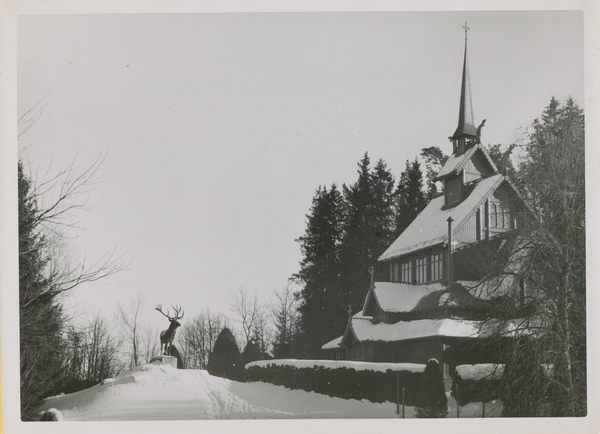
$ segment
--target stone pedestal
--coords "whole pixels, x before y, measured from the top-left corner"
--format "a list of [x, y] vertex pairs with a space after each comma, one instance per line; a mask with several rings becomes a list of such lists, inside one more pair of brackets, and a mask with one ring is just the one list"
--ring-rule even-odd
[[166, 365], [170, 365], [174, 368], [177, 368], [177, 361], [176, 357], [170, 356], [162, 355], [154, 358], [155, 359], [151, 362], [154, 364], [161, 365], [159, 364]]

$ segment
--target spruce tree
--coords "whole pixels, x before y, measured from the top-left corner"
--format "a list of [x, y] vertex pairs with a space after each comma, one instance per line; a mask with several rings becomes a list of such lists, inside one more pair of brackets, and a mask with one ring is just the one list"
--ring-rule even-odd
[[319, 187], [313, 199], [311, 211], [307, 216], [307, 228], [304, 236], [296, 240], [300, 245], [303, 257], [300, 266], [300, 271], [291, 278], [302, 286], [302, 290], [298, 295], [300, 299], [299, 311], [301, 315], [299, 327], [300, 332], [297, 338], [296, 344], [305, 357], [320, 357], [320, 346], [336, 337], [340, 333], [338, 321], [340, 301], [340, 268], [339, 249], [342, 233], [342, 196], [334, 183], [328, 191], [326, 187]]
[[345, 204], [345, 215], [344, 235], [341, 247], [340, 256], [342, 268], [341, 283], [343, 290], [340, 295], [339, 313], [337, 317], [338, 335], [343, 333], [348, 320], [348, 308], [350, 307], [353, 313], [360, 309], [364, 302], [364, 298], [369, 287], [370, 278], [369, 269], [374, 263], [373, 259], [376, 254], [374, 247], [377, 235], [377, 230], [373, 228], [374, 217], [373, 208], [374, 189], [369, 157], [366, 152], [359, 163], [358, 180], [350, 186], [343, 185]]
[[397, 199], [396, 236], [398, 236], [406, 229], [425, 207], [428, 202], [427, 196], [425, 195], [423, 185], [423, 176], [420, 164], [416, 157], [411, 164], [407, 159], [405, 171], [401, 175], [399, 183], [396, 191]]
[[56, 290], [54, 281], [48, 276], [47, 271], [52, 261], [51, 250], [52, 241], [39, 227], [40, 212], [30, 179], [25, 175], [22, 164], [19, 160], [18, 167], [19, 252], [19, 310], [20, 332], [20, 361], [21, 413], [24, 421], [34, 416], [36, 408], [42, 402], [42, 398], [54, 388], [61, 377], [62, 357], [62, 334], [65, 321], [61, 304], [53, 295]]
[[394, 190], [395, 180], [391, 172], [384, 161], [381, 158], [377, 163], [373, 171], [372, 178], [372, 186], [371, 213], [372, 217], [367, 222], [371, 228], [372, 238], [372, 246], [371, 259], [375, 261], [389, 246], [394, 241], [395, 225], [395, 199]]
[[440, 183], [439, 189], [435, 179], [437, 175], [449, 157], [443, 153], [439, 147], [432, 146], [428, 148], [423, 148], [420, 155], [424, 161], [426, 171], [427, 189], [427, 202], [438, 196], [438, 194], [443, 193], [443, 184]]
[[245, 365], [251, 362], [264, 359], [259, 343], [252, 337], [247, 343], [243, 351], [242, 356], [244, 364]]
[[209, 356], [207, 370], [211, 375], [238, 381], [244, 381], [244, 363], [234, 336], [229, 328], [224, 328], [218, 336], [213, 349]]

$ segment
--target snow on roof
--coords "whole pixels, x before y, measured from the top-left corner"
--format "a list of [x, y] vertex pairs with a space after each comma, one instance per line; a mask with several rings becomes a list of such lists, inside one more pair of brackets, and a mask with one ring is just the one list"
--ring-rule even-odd
[[467, 320], [444, 318], [446, 319], [429, 319], [410, 321], [401, 321], [393, 324], [379, 323], [375, 324], [370, 321], [362, 320], [352, 320], [352, 327], [356, 336], [359, 341], [377, 341], [390, 342], [424, 338], [437, 336], [448, 337], [455, 337], [474, 338], [479, 336], [479, 322]]
[[488, 363], [486, 364], [460, 365], [456, 366], [456, 371], [459, 377], [463, 380], [497, 380], [501, 379], [504, 371], [504, 364], [496, 364]]
[[444, 177], [451, 174], [458, 174], [462, 168], [475, 152], [479, 145], [471, 148], [464, 153], [458, 156], [452, 155], [448, 159], [442, 168], [438, 173], [436, 177], [436, 180], [442, 179]]
[[458, 175], [465, 165], [473, 156], [477, 150], [480, 150], [490, 165], [493, 171], [497, 172], [498, 170], [495, 164], [484, 147], [478, 144], [469, 149], [463, 154], [456, 156], [453, 154], [446, 162], [434, 180], [440, 180], [449, 175]]
[[463, 222], [479, 207], [481, 203], [490, 196], [505, 178], [502, 174], [496, 174], [480, 181], [474, 188], [470, 195], [462, 202], [451, 208], [443, 209], [444, 201], [443, 196], [433, 199], [428, 205], [415, 219], [411, 224], [381, 256], [378, 260], [383, 260], [402, 255], [434, 245], [446, 242], [448, 227], [447, 219], [451, 216], [454, 221], [454, 231], [458, 230]]
[[489, 300], [492, 298], [507, 294], [517, 285], [517, 277], [513, 275], [508, 275], [504, 274], [499, 276], [484, 279], [480, 281], [458, 281], [456, 282], [466, 289], [469, 293], [478, 298], [484, 300]]
[[342, 340], [343, 336], [341, 336], [325, 344], [321, 347], [323, 350], [334, 349], [339, 348]]
[[373, 290], [376, 299], [381, 309], [386, 312], [408, 312], [413, 310], [424, 297], [432, 293], [445, 289], [445, 286], [440, 283], [435, 283], [428, 285], [413, 285], [405, 283], [379, 282], [375, 282]]
[[398, 371], [423, 372], [425, 368], [425, 364], [405, 363], [378, 363], [357, 361], [325, 360], [307, 360], [285, 359], [274, 359], [272, 360], [264, 360], [252, 362], [246, 365], [246, 369], [252, 366], [258, 366], [265, 367], [269, 365], [287, 366], [285, 365], [293, 366], [297, 368], [303, 368], [322, 367], [334, 369], [337, 368], [348, 368], [356, 370], [367, 370], [379, 372], [385, 372], [389, 370]]

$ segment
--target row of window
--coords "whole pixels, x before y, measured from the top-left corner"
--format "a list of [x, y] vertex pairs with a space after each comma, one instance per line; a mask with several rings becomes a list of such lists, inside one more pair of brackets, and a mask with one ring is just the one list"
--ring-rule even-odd
[[390, 263], [390, 281], [397, 282], [415, 284], [420, 284], [443, 279], [443, 256], [442, 252], [433, 252], [435, 253], [423, 254], [413, 259], [407, 260], [403, 262]]

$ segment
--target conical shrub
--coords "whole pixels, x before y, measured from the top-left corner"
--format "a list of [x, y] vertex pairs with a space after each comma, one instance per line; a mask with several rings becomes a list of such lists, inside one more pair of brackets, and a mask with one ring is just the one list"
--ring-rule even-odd
[[210, 354], [207, 366], [207, 370], [211, 375], [238, 381], [244, 381], [244, 363], [235, 339], [232, 333], [228, 328], [224, 328], [220, 333], [215, 343], [213, 350]]
[[420, 418], [442, 418], [446, 417], [448, 413], [447, 398], [442, 374], [439, 363], [436, 359], [430, 359], [427, 364], [424, 371], [420, 386], [416, 404], [416, 415]]

